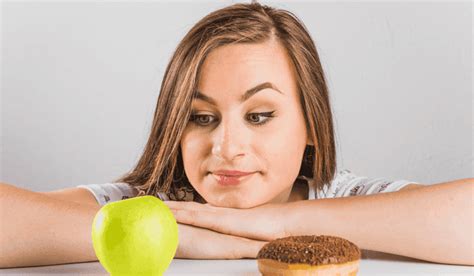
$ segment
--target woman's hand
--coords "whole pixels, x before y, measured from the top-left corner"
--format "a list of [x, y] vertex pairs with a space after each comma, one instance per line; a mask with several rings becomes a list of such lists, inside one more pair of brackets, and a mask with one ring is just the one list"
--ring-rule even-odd
[[205, 229], [178, 223], [178, 231], [179, 243], [175, 258], [194, 259], [231, 259], [252, 258], [256, 258], [258, 252], [266, 242], [253, 240], [224, 234]]
[[285, 226], [286, 218], [287, 204], [267, 204], [248, 209], [236, 209], [232, 208], [216, 207], [209, 204], [203, 204], [195, 202], [164, 201], [173, 213], [178, 223], [190, 225], [208, 229], [228, 235], [243, 237], [254, 240], [267, 241], [287, 236], [286, 225]]

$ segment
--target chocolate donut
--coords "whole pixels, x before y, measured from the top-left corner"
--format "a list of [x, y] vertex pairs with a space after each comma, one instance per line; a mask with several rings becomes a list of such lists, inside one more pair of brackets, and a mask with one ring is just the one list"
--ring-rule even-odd
[[358, 267], [361, 254], [360, 249], [353, 243], [340, 237], [323, 235], [318, 236], [313, 235], [311, 236], [291, 236], [274, 240], [264, 245], [258, 253], [257, 257], [259, 270], [264, 275], [356, 275], [358, 271]]

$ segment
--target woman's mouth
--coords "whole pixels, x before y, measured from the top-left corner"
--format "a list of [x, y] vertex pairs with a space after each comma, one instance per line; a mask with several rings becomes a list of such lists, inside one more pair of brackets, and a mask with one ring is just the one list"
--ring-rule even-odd
[[213, 176], [220, 185], [227, 186], [235, 186], [240, 184], [245, 180], [246, 180], [256, 173], [252, 173], [244, 175], [221, 175], [212, 173]]

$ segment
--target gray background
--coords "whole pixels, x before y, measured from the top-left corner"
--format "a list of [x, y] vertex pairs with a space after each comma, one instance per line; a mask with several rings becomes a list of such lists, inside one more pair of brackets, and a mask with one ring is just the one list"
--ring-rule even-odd
[[[138, 159], [146, 142], [164, 70], [178, 42], [199, 19], [214, 10], [239, 1], [147, 2], [107, 2], [3, 2], [2, 13], [0, 181], [37, 191], [46, 191], [83, 184], [108, 182], [131, 169]], [[283, 2], [261, 1], [272, 6], [288, 9], [302, 19], [315, 40], [327, 77], [335, 118], [339, 169], [349, 169], [362, 176], [404, 179], [430, 184], [472, 176], [472, 4], [468, 2], [425, 2], [365, 3], [347, 2], [328, 3], [320, 2]]]

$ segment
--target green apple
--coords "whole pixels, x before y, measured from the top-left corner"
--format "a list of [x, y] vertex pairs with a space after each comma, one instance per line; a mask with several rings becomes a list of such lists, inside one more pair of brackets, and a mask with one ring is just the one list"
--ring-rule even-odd
[[148, 195], [108, 203], [101, 208], [94, 217], [92, 228], [92, 238], [94, 250], [101, 264], [112, 276], [125, 275], [162, 275], [168, 267], [173, 259], [178, 245], [178, 225], [172, 213], [166, 204], [156, 197]]

